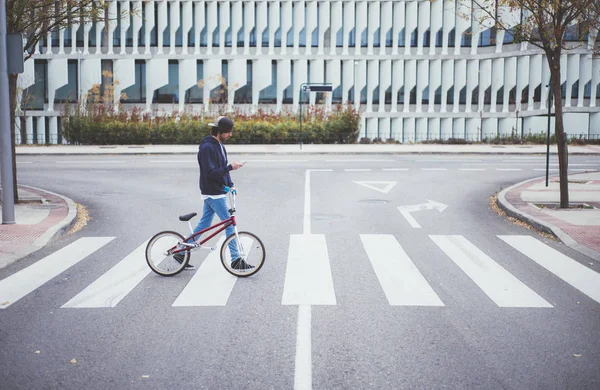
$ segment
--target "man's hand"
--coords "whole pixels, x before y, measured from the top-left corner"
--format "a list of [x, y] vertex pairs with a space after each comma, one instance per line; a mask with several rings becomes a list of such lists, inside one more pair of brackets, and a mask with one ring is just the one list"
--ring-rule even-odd
[[232, 169], [232, 170], [236, 170], [242, 167], [243, 165], [243, 164], [236, 161], [236, 162], [231, 163]]

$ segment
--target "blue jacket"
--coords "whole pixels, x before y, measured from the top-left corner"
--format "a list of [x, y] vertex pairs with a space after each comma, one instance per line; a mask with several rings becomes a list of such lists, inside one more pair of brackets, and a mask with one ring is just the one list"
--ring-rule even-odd
[[200, 171], [199, 185], [202, 195], [218, 195], [225, 194], [224, 186], [234, 187], [229, 173], [232, 169], [231, 165], [227, 163], [227, 153], [221, 143], [211, 136], [206, 136], [201, 140], [197, 157]]

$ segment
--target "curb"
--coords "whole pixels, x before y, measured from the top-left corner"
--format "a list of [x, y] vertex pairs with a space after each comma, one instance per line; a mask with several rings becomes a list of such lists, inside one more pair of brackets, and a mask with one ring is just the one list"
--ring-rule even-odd
[[46, 245], [51, 240], [63, 236], [75, 224], [77, 215], [77, 208], [75, 202], [69, 198], [65, 197], [65, 196], [42, 189], [30, 186], [22, 185], [20, 183], [20, 186], [42, 192], [47, 193], [60, 198], [68, 205], [68, 214], [62, 221], [50, 228], [34, 241], [34, 245], [40, 248]]
[[509, 216], [529, 224], [538, 230], [548, 233], [553, 235], [566, 245], [582, 254], [587, 256], [597, 261], [600, 261], [600, 253], [590, 249], [578, 243], [556, 226], [548, 222], [542, 221], [528, 214], [521, 211], [516, 208], [505, 199], [505, 194], [514, 188], [523, 184], [546, 177], [539, 177], [537, 178], [529, 179], [513, 185], [503, 190], [498, 195], [496, 204]]

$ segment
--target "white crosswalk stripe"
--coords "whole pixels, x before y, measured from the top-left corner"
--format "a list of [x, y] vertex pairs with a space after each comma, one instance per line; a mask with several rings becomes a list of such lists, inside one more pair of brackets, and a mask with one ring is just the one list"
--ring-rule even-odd
[[145, 258], [146, 241], [135, 250], [77, 295], [61, 307], [66, 308], [91, 308], [114, 307], [146, 277], [150, 273], [150, 269], [147, 264]]
[[471, 243], [465, 237], [457, 235], [450, 236], [438, 235], [429, 236], [481, 289], [500, 307], [552, 307], [552, 305], [542, 298]]
[[[417, 306], [444, 307], [442, 299], [425, 278], [402, 246], [410, 245], [390, 234], [360, 234], [360, 244], [363, 248], [366, 267], [372, 266], [378, 283], [390, 306]], [[463, 272], [499, 307], [548, 308], [553, 306], [500, 265], [495, 261], [462, 235], [430, 235], [429, 246], [440, 248], [448, 257]], [[326, 236], [322, 234], [292, 234], [289, 241], [288, 256], [281, 301], [281, 305], [337, 305]], [[0, 281], [0, 308], [6, 308], [32, 292], [113, 240], [113, 237], [89, 237], [79, 239], [28, 267]], [[114, 308], [142, 282], [151, 272], [145, 261], [146, 241], [126, 256], [61, 307], [66, 308]], [[518, 253], [525, 255], [587, 296], [600, 303], [600, 274], [588, 268], [531, 236], [514, 236], [498, 235]], [[172, 304], [174, 307], [191, 306], [226, 306], [233, 294], [237, 278], [226, 271], [221, 264], [219, 250], [215, 250], [204, 259], [197, 254], [198, 270]], [[220, 249], [224, 240], [223, 236], [215, 246]]]
[[[220, 258], [220, 248], [225, 239], [223, 236], [216, 245], [217, 250], [210, 252], [197, 271], [173, 304], [173, 306], [225, 306], [237, 280], [237, 277], [227, 272], [222, 265]], [[251, 247], [251, 242], [247, 242], [243, 239], [242, 244], [245, 247]]]
[[361, 240], [390, 305], [397, 306], [445, 306], [414, 264], [393, 235], [385, 234], [370, 234], [368, 235], [360, 235]]
[[572, 286], [596, 301], [600, 303], [600, 274], [592, 270], [545, 244], [530, 236], [497, 236], [502, 240], [528, 257]]
[[24, 269], [0, 281], [0, 309], [5, 309], [25, 296], [68, 269], [82, 260], [114, 239], [114, 237], [85, 237], [77, 240], [63, 248], [44, 258]]
[[282, 301], [282, 305], [336, 305], [336, 299], [325, 235], [307, 234], [295, 234], [290, 236], [290, 242]]

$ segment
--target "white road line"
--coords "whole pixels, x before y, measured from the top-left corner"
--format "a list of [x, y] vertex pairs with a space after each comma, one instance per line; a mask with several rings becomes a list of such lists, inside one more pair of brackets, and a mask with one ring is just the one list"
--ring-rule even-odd
[[568, 168], [569, 171], [588, 172], [586, 171], [595, 171], [595, 169], [594, 168], [580, 169], [572, 168]]
[[298, 162], [305, 162], [309, 160], [296, 160], [292, 159], [268, 160], [241, 160], [240, 158], [240, 161], [254, 162], [265, 163], [279, 163]]
[[312, 361], [311, 330], [311, 306], [307, 305], [300, 305], [298, 309], [296, 348], [295, 367], [294, 390], [312, 390]]
[[484, 171], [487, 169], [483, 168], [459, 168], [459, 171]]
[[[220, 255], [220, 249], [226, 237], [221, 237], [216, 245], [217, 250], [210, 252], [198, 270], [175, 301], [172, 306], [176, 307], [183, 306], [225, 306], [238, 278], [225, 270], [221, 262]], [[244, 236], [243, 245], [251, 245], [252, 239], [247, 240]]]
[[145, 251], [148, 241], [146, 241], [126, 257], [114, 266], [68, 302], [61, 307], [64, 308], [91, 308], [114, 307], [144, 279], [151, 271], [146, 262], [145, 257]]
[[393, 235], [385, 234], [361, 234], [360, 238], [390, 305], [395, 306], [445, 306], [440, 299], [411, 260]]
[[16, 162], [16, 164], [31, 164], [34, 162], [28, 161], [24, 161], [20, 162]]
[[[546, 171], [546, 169], [544, 168], [535, 168], [532, 170], [537, 171]], [[558, 171], [558, 168], [550, 168], [547, 170], [552, 171]]]
[[466, 165], [481, 166], [487, 166], [491, 164], [488, 163], [465, 163], [462, 165]]
[[449, 169], [445, 168], [420, 168], [420, 170], [425, 171], [446, 171]]
[[409, 168], [382, 168], [382, 171], [409, 171]]
[[304, 234], [311, 234], [311, 224], [310, 220], [311, 208], [310, 182], [310, 172], [329, 172], [334, 171], [331, 169], [308, 169], [305, 173], [305, 190], [304, 215], [303, 230]]
[[450, 258], [457, 265], [478, 285], [480, 289], [500, 307], [551, 307], [553, 306], [507, 271], [475, 246], [464, 237], [457, 235], [452, 236], [438, 235], [430, 235], [430, 237]]
[[394, 162], [397, 160], [389, 159], [354, 159], [350, 160], [346, 159], [331, 159], [329, 160], [324, 160], [327, 162]]
[[74, 242], [18, 272], [0, 281], [0, 309], [6, 308], [74, 265], [114, 239], [114, 237], [83, 237]]
[[429, 159], [425, 159], [423, 160], [413, 160], [416, 162], [437, 162], [456, 163], [473, 163], [480, 162], [483, 160], [477, 159], [469, 160], [471, 159], [463, 160], [457, 160]]
[[530, 236], [504, 236], [500, 235], [499, 238], [543, 267], [592, 299], [600, 303], [600, 274], [595, 272], [576, 261], [534, 238]]
[[520, 168], [496, 168], [496, 171], [521, 171], [524, 169]]
[[151, 163], [197, 163], [197, 161], [195, 160], [191, 160], [192, 159], [188, 160], [154, 160], [148, 161]]
[[325, 236], [312, 234], [292, 234], [290, 238], [289, 250], [282, 301], [282, 305], [336, 305], [336, 300]]
[[125, 163], [129, 163], [125, 161], [109, 160], [100, 160], [96, 161], [86, 160], [79, 160], [77, 161], [58, 161], [55, 163], [60, 164], [106, 164]]
[[343, 169], [347, 172], [364, 172], [371, 171], [371, 169]]

